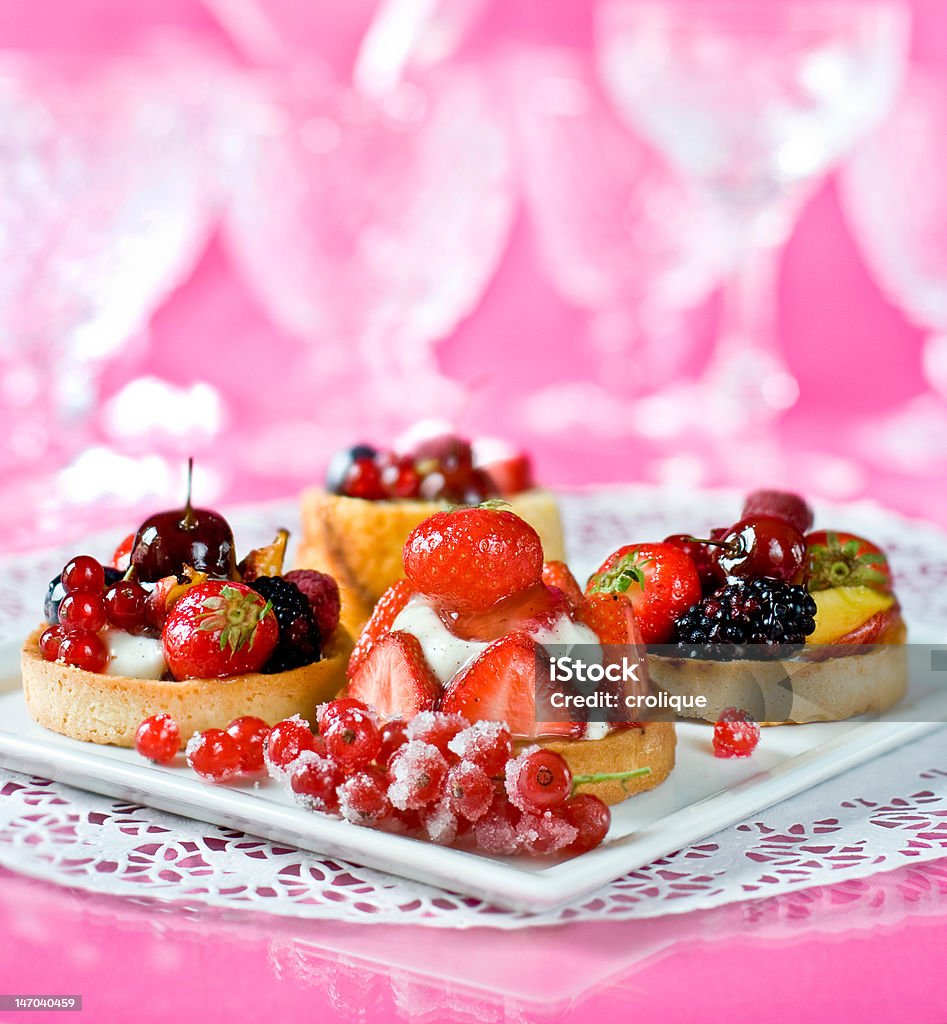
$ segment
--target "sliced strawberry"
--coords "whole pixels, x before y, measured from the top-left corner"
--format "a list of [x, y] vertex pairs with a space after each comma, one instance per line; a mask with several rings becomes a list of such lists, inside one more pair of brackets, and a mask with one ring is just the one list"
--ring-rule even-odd
[[441, 693], [441, 687], [425, 658], [419, 640], [411, 634], [397, 631], [384, 635], [373, 644], [349, 682], [344, 695], [360, 700], [367, 705], [374, 707], [379, 717], [385, 721], [397, 718], [409, 720], [421, 712], [434, 710]]
[[641, 633], [636, 621], [633, 607], [628, 599], [621, 593], [593, 593], [586, 596], [578, 612], [578, 618], [596, 633], [602, 644], [615, 645], [638, 644], [642, 642]]
[[496, 460], [486, 464], [481, 467], [501, 495], [510, 496], [531, 489], [535, 486], [531, 462], [528, 456], [524, 453], [517, 453], [509, 457]]
[[547, 587], [542, 583], [538, 583], [496, 603], [489, 610], [482, 612], [441, 613], [445, 625], [456, 635], [465, 639], [483, 642], [492, 642], [514, 632], [534, 633], [541, 628], [551, 626], [561, 615], [569, 613], [570, 607], [567, 598], [560, 590]]
[[544, 563], [542, 578], [547, 587], [558, 589], [563, 593], [573, 609], [577, 609], [582, 605], [584, 598], [581, 588], [568, 566], [563, 561], [548, 561]]
[[394, 621], [414, 593], [410, 583], [405, 579], [401, 579], [388, 588], [382, 595], [358, 638], [351, 655], [347, 669], [348, 678], [352, 679], [372, 647], [380, 638], [389, 632]]

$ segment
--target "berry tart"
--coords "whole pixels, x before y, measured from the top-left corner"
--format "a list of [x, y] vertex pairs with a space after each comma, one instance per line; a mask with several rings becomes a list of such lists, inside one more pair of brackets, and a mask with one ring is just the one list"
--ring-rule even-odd
[[349, 663], [346, 696], [372, 708], [377, 720], [393, 729], [398, 722], [416, 739], [436, 717], [439, 729], [464, 735], [457, 752], [501, 734], [511, 737], [514, 751], [540, 751], [564, 760], [576, 782], [576, 790], [612, 804], [662, 783], [674, 765], [676, 737], [673, 722], [621, 723], [537, 720], [537, 680], [548, 645], [581, 645], [605, 652], [615, 644], [625, 651], [640, 640], [633, 609], [624, 596], [611, 594], [585, 595], [562, 561], [546, 561], [538, 532], [517, 514], [488, 505], [438, 511], [411, 531], [403, 547], [404, 576], [385, 591], [357, 641]]
[[333, 697], [345, 680], [345, 667], [353, 642], [339, 622], [339, 593], [332, 577], [308, 570], [281, 574], [288, 534], [281, 530], [273, 544], [253, 551], [238, 565], [230, 525], [218, 513], [191, 507], [190, 498], [184, 508], [153, 515], [120, 545], [110, 567], [85, 554], [73, 558], [50, 584], [45, 606], [46, 623], [25, 640], [21, 661], [26, 705], [37, 724], [75, 739], [131, 747], [141, 720], [162, 713], [172, 716], [184, 741], [195, 731], [224, 725], [248, 714], [272, 721], [298, 713], [310, 715], [318, 703]]
[[302, 534], [297, 559], [299, 566], [326, 571], [339, 581], [343, 603], [343, 621], [354, 633], [364, 625], [382, 594], [403, 575], [401, 552], [406, 538], [419, 523], [450, 505], [475, 504], [498, 497], [508, 502], [509, 509], [530, 523], [539, 534], [547, 560], [564, 559], [564, 546], [558, 509], [553, 494], [534, 485], [529, 459], [524, 453], [500, 449], [485, 442], [473, 445], [451, 434], [406, 440], [394, 451], [381, 451], [363, 443], [336, 455], [329, 465], [325, 489], [311, 488], [302, 497]]
[[669, 694], [707, 697], [707, 708], [683, 710], [681, 714], [717, 722], [744, 711], [751, 719], [772, 724], [838, 720], [883, 711], [899, 701], [907, 687], [906, 632], [885, 554], [874, 544], [853, 534], [829, 530], [812, 531], [814, 513], [803, 498], [786, 492], [760, 490], [747, 497], [739, 521], [703, 540], [686, 534], [672, 535], [659, 544], [624, 545], [609, 557], [587, 583], [586, 594], [623, 594], [635, 610], [644, 642], [650, 646], [648, 662], [652, 683]]

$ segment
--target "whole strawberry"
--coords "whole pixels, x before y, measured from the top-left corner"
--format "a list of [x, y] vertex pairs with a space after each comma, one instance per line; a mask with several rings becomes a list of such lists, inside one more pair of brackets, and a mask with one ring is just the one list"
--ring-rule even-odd
[[225, 580], [210, 580], [191, 588], [172, 608], [164, 624], [162, 637], [166, 660], [174, 678], [219, 678], [261, 671], [276, 646], [280, 629], [270, 603], [248, 586]]
[[615, 551], [589, 580], [586, 594], [623, 594], [631, 602], [643, 642], [653, 644], [667, 643], [671, 637], [676, 618], [702, 598], [701, 582], [694, 562], [686, 552], [668, 542], [624, 546]]
[[476, 506], [438, 512], [421, 523], [407, 538], [403, 554], [405, 573], [415, 590], [434, 599], [446, 610], [471, 613], [486, 611], [499, 601], [540, 582], [543, 570], [543, 553], [540, 538], [531, 526], [511, 512], [487, 506]]

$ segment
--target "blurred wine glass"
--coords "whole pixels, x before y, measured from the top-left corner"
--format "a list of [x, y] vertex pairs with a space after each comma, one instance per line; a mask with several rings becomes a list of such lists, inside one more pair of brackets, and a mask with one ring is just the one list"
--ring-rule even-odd
[[[583, 358], [592, 369], [602, 398], [653, 393], [688, 371], [694, 354], [678, 319], [681, 312], [702, 300], [719, 280], [720, 246], [716, 221], [706, 203], [668, 167], [666, 161], [621, 122], [603, 92], [591, 57], [577, 50], [523, 47], [507, 57], [507, 94], [511, 99], [519, 172], [545, 270], [564, 297], [594, 314]], [[649, 413], [647, 421], [635, 422], [640, 405], [628, 405], [620, 419], [627, 433], [666, 429], [666, 421]], [[591, 426], [600, 418], [595, 403], [580, 403]]]
[[910, 24], [904, 5], [893, 0], [653, 0], [604, 0], [598, 11], [597, 48], [603, 79], [623, 116], [711, 198], [727, 224], [732, 273], [726, 287], [719, 336], [697, 399], [688, 406], [701, 420], [691, 426], [729, 436], [751, 428], [761, 428], [798, 398], [798, 387], [782, 357], [775, 339], [775, 283], [779, 255], [803, 204], [822, 175], [886, 113], [900, 79]]
[[357, 404], [365, 432], [391, 430], [413, 417], [447, 415], [457, 407], [458, 395], [438, 370], [432, 346], [475, 307], [502, 254], [510, 226], [513, 202], [508, 145], [479, 74], [461, 66], [442, 66], [421, 74], [404, 74], [375, 95], [315, 70], [306, 78], [262, 77], [247, 106], [248, 146], [236, 162], [227, 231], [230, 247], [247, 280], [279, 324], [311, 341], [309, 365], [293, 368], [304, 402], [324, 424], [349, 420]]
[[206, 241], [214, 206], [214, 186], [208, 150], [210, 116], [204, 103], [208, 66], [198, 61], [190, 47], [165, 41], [136, 54], [110, 60], [77, 56], [37, 57], [8, 53], [0, 55], [0, 259], [5, 269], [0, 278], [0, 401], [6, 437], [1, 468], [12, 469], [63, 462], [84, 443], [94, 426], [98, 376], [105, 362], [140, 332], [159, 303], [189, 272]]
[[947, 464], [947, 216], [947, 79], [920, 67], [913, 67], [895, 108], [881, 126], [859, 146], [841, 170], [840, 182], [843, 205], [862, 251], [884, 291], [916, 323], [930, 332], [923, 347], [923, 369], [931, 390], [862, 429], [861, 444], [866, 455], [902, 469], [931, 470]]

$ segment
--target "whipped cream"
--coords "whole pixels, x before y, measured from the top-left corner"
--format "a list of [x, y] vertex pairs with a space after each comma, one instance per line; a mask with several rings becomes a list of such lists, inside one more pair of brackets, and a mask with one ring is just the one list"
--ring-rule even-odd
[[479, 655], [489, 644], [485, 642], [466, 640], [453, 634], [446, 626], [435, 610], [423, 596], [416, 595], [411, 598], [392, 623], [391, 631], [402, 631], [412, 634], [419, 642], [427, 662], [442, 685]]
[[162, 641], [158, 638], [134, 635], [122, 630], [108, 629], [102, 633], [102, 638], [106, 645], [109, 653], [109, 661], [104, 673], [111, 675], [145, 679], [160, 679], [167, 669]]

